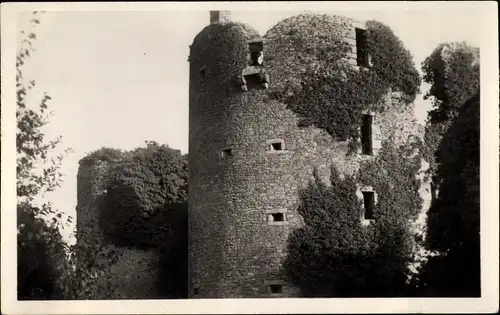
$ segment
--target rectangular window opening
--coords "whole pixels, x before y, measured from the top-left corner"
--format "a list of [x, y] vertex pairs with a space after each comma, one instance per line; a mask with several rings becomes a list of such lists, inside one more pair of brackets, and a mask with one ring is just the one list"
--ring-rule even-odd
[[363, 117], [363, 121], [361, 131], [362, 153], [365, 155], [372, 155], [373, 153], [372, 136], [372, 132], [373, 116], [371, 115], [364, 115]]
[[357, 58], [357, 62], [358, 66], [367, 67], [371, 66], [370, 65], [370, 59], [369, 55], [367, 51], [367, 31], [363, 29], [357, 28], [355, 29], [356, 37], [356, 44]]
[[284, 222], [286, 219], [285, 213], [279, 212], [277, 213], [272, 213], [268, 214], [268, 221], [271, 222]]
[[221, 152], [221, 157], [224, 158], [230, 157], [233, 156], [233, 150], [230, 148], [226, 148], [228, 149], [223, 149]]
[[271, 284], [273, 285], [269, 285], [269, 292], [272, 294], [282, 294], [283, 292], [283, 285], [279, 284]]
[[263, 46], [263, 42], [261, 39], [257, 39], [248, 42], [248, 46], [250, 57], [250, 66], [262, 66], [263, 64], [264, 59]]
[[199, 288], [197, 287], [195, 287], [193, 291], [194, 295], [199, 295]]
[[281, 142], [275, 142], [270, 144], [270, 150], [273, 151], [282, 151], [283, 149], [283, 143]]
[[370, 191], [363, 191], [364, 209], [364, 218], [365, 220], [369, 220], [374, 219], [374, 211], [373, 213], [374, 203], [375, 199], [374, 192]]

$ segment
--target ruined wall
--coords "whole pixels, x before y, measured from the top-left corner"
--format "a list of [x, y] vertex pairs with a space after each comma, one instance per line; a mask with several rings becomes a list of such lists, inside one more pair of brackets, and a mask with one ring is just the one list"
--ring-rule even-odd
[[98, 161], [94, 163], [80, 163], [77, 180], [77, 243], [85, 247], [95, 256], [104, 252], [114, 252], [118, 260], [115, 264], [107, 265], [107, 277], [99, 279], [98, 287], [104, 287], [108, 282], [112, 288], [98, 293], [102, 299], [115, 299], [126, 298], [130, 299], [141, 298], [159, 298], [156, 289], [159, 265], [158, 260], [160, 255], [154, 250], [142, 250], [131, 248], [118, 247], [105, 243], [102, 230], [99, 224], [99, 214], [98, 205], [100, 197], [104, 194], [106, 186], [106, 171], [109, 166], [108, 162]]
[[[347, 63], [355, 63], [355, 28], [363, 25], [341, 18], [320, 20], [324, 25], [311, 24], [306, 18], [295, 22], [293, 18], [280, 23], [266, 34], [267, 44], [264, 52], [274, 57], [264, 65], [272, 80], [269, 89], [251, 89], [243, 93], [237, 80], [247, 63], [248, 40], [260, 37], [250, 26], [232, 22], [209, 25], [197, 35], [191, 47], [190, 60], [189, 205], [189, 298], [222, 298], [299, 296], [298, 290], [287, 284], [283, 275], [282, 264], [286, 255], [287, 241], [290, 231], [302, 223], [297, 211], [299, 189], [307, 184], [316, 168], [323, 179], [328, 180], [331, 165], [335, 165], [343, 172], [351, 172], [357, 169], [359, 161], [365, 157], [358, 154], [348, 155], [348, 142], [336, 140], [324, 130], [313, 127], [298, 127], [300, 118], [284, 104], [268, 97], [274, 88], [290, 83], [305, 61], [302, 54], [294, 53], [297, 43], [288, 44], [281, 32], [290, 23], [298, 23], [298, 27], [309, 27], [311, 39], [323, 41], [333, 32], [354, 47]], [[394, 133], [401, 142], [411, 130], [413, 110], [412, 104], [403, 109], [375, 115], [379, 143]], [[268, 222], [269, 212], [281, 211], [286, 213], [286, 222]], [[284, 146], [284, 151], [269, 151], [271, 140], [281, 140]], [[284, 291], [279, 294], [270, 294], [268, 284], [284, 284]], [[397, 95], [387, 91], [386, 103], [397, 102]], [[232, 155], [224, 157], [220, 154], [222, 149], [231, 149]]]

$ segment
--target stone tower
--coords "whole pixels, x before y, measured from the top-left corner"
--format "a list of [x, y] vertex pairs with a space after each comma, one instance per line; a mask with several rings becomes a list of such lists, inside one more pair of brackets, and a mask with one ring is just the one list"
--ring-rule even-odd
[[[348, 141], [337, 141], [324, 130], [313, 127], [298, 127], [299, 117], [284, 104], [270, 98], [268, 93], [275, 87], [293, 82], [294, 72], [300, 70], [301, 56], [294, 53], [296, 44], [288, 34], [293, 27], [309, 28], [312, 36], [329, 36], [332, 32], [350, 44], [353, 52], [346, 61], [357, 68], [360, 59], [356, 52], [356, 36], [364, 30], [364, 24], [341, 17], [305, 14], [283, 20], [269, 30], [263, 38], [249, 25], [230, 21], [228, 12], [210, 12], [210, 23], [195, 38], [190, 48], [189, 161], [189, 298], [237, 298], [288, 297], [299, 296], [300, 292], [288, 283], [283, 273], [282, 265], [286, 256], [287, 240], [291, 231], [301, 225], [301, 219], [296, 211], [298, 204], [298, 191], [307, 184], [315, 169], [321, 178], [328, 179], [331, 165], [336, 165], [343, 173], [355, 170], [360, 160], [368, 157], [361, 154], [347, 157]], [[412, 131], [407, 128], [412, 120], [413, 108], [377, 115], [372, 119], [373, 133], [370, 145], [375, 155], [382, 140], [396, 130], [401, 140]], [[386, 102], [397, 102], [389, 90]]]

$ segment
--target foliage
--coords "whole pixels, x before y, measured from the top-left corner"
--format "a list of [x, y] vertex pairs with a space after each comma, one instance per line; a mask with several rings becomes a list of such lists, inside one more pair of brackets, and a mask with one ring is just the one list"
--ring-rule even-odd
[[[60, 186], [61, 178], [60, 167], [63, 157], [69, 150], [55, 157], [51, 155], [52, 150], [60, 143], [61, 137], [46, 142], [42, 128], [47, 125], [49, 116], [48, 107], [49, 96], [45, 94], [38, 104], [38, 108], [31, 108], [27, 105], [31, 91], [36, 86], [34, 81], [27, 82], [23, 75], [23, 66], [33, 50], [32, 43], [37, 37], [33, 31], [21, 31], [22, 40], [16, 59], [16, 77], [17, 105], [16, 109], [17, 127], [16, 139], [17, 157], [17, 226], [18, 234], [17, 238], [18, 262], [18, 299], [32, 299], [63, 298], [63, 288], [56, 282], [62, 271], [61, 267], [65, 264], [67, 247], [62, 238], [59, 228], [71, 222], [71, 218], [63, 219], [63, 215], [54, 210], [50, 203], [44, 203], [40, 206], [35, 205], [35, 198], [43, 196], [44, 193], [52, 191]], [[31, 28], [39, 24], [39, 12], [33, 12], [33, 16], [30, 22]]]
[[[146, 141], [146, 146], [128, 152], [107, 148], [103, 148], [93, 152], [81, 160], [80, 164], [94, 165], [97, 161], [105, 162], [104, 182], [106, 189], [105, 193], [97, 198], [99, 215], [96, 222], [88, 224], [96, 224], [104, 236], [105, 242], [99, 241], [97, 235], [79, 234], [78, 239], [86, 241], [77, 243], [80, 248], [74, 258], [94, 277], [104, 278], [104, 283], [110, 283], [106, 279], [107, 275], [103, 271], [108, 270], [120, 256], [120, 246], [139, 249], [155, 249], [159, 254], [159, 276], [155, 285], [159, 296], [166, 298], [187, 298], [187, 288], [187, 214], [187, 156], [165, 145], [160, 145], [153, 141]], [[110, 296], [110, 287], [100, 287], [91, 283], [85, 286], [85, 298], [99, 298]], [[100, 292], [92, 292], [96, 287]], [[80, 231], [85, 234], [85, 227]]]
[[[441, 179], [438, 198], [434, 200], [428, 212], [428, 228], [426, 242], [429, 249], [438, 251], [442, 254], [431, 259], [422, 271], [420, 286], [429, 294], [448, 296], [480, 296], [480, 218], [479, 211], [480, 207], [479, 194], [479, 135], [480, 122], [479, 118], [480, 100], [479, 92], [460, 109], [458, 118], [454, 121], [441, 141], [437, 154], [437, 177]], [[465, 282], [463, 275], [467, 275]]]
[[168, 205], [187, 202], [187, 159], [178, 151], [163, 145], [161, 146], [154, 142], [148, 142], [146, 148], [139, 148], [129, 153], [129, 157], [117, 163], [109, 169], [107, 191], [100, 209], [100, 222], [105, 234], [113, 244], [125, 246], [151, 247], [165, 241], [168, 236], [167, 229], [162, 227], [163, 222], [162, 217], [164, 212], [168, 210]]
[[462, 42], [444, 43], [440, 45], [434, 50], [430, 56], [426, 58], [422, 64], [423, 78], [424, 82], [430, 84], [430, 88], [424, 98], [433, 100], [433, 109], [429, 112], [425, 135], [426, 149], [424, 153], [425, 159], [430, 163], [428, 176], [433, 178], [434, 186], [438, 187], [441, 179], [435, 176], [437, 165], [435, 159], [435, 155], [442, 137], [446, 132], [450, 125], [456, 118], [461, 106], [470, 98], [474, 95], [479, 87], [480, 82], [479, 49], [468, 45]]
[[98, 161], [113, 162], [117, 162], [123, 159], [126, 153], [119, 149], [109, 148], [104, 147], [98, 150], [92, 152], [80, 160], [79, 163], [83, 165], [92, 165]]
[[170, 234], [166, 242], [161, 243], [159, 249], [160, 255], [159, 262], [160, 270], [157, 284], [156, 285], [159, 295], [166, 298], [181, 299], [186, 299], [188, 290], [187, 284], [188, 274], [188, 230], [187, 203], [179, 203], [170, 206], [169, 210], [162, 212], [164, 213], [162, 222], [166, 224]]
[[[49, 122], [50, 113], [48, 107], [49, 96], [44, 94], [37, 108], [32, 108], [28, 105], [30, 93], [36, 85], [34, 81], [25, 82], [22, 70], [26, 60], [33, 51], [32, 42], [36, 37], [35, 33], [22, 31], [23, 39], [16, 60], [17, 111], [16, 109], [17, 125], [16, 143], [17, 149], [17, 194], [18, 198], [17, 213], [18, 237], [18, 299], [65, 299], [88, 297], [95, 293], [107, 289], [96, 280], [104, 276], [104, 272], [96, 273], [103, 269], [98, 264], [96, 268], [81, 268], [83, 262], [77, 260], [74, 252], [86, 249], [85, 263], [92, 266], [88, 260], [95, 259], [94, 247], [80, 244], [72, 246], [67, 246], [60, 233], [60, 228], [71, 223], [72, 217], [64, 218], [63, 213], [56, 211], [50, 203], [44, 203], [40, 206], [35, 206], [35, 199], [59, 187], [61, 182], [60, 166], [63, 158], [70, 150], [65, 150], [62, 154], [52, 157], [51, 152], [60, 145], [61, 137], [46, 142], [43, 129]], [[38, 12], [33, 12], [32, 26], [39, 24]]]
[[418, 280], [419, 294], [430, 296], [480, 296], [479, 221], [479, 89], [480, 84], [479, 59], [479, 49], [460, 42], [440, 44], [423, 63], [424, 81], [432, 85], [425, 97], [433, 100], [434, 109], [428, 115], [425, 138], [426, 144], [425, 158], [430, 164], [428, 176], [432, 177], [434, 190], [440, 194], [435, 196], [428, 212], [426, 246], [430, 250], [436, 251], [438, 255], [430, 258], [421, 270]]
[[[16, 111], [17, 125], [16, 141], [17, 155], [17, 197], [31, 200], [41, 193], [52, 191], [60, 185], [61, 174], [59, 168], [64, 154], [62, 154], [54, 158], [49, 156], [49, 152], [55, 148], [61, 142], [61, 136], [51, 141], [45, 141], [45, 136], [41, 130], [47, 124], [50, 114], [48, 111], [48, 103], [50, 96], [44, 94], [39, 104], [38, 109], [29, 108], [26, 103], [30, 92], [35, 86], [35, 81], [26, 82], [22, 72], [22, 68], [26, 60], [34, 50], [32, 46], [32, 42], [36, 37], [35, 33], [30, 32], [20, 31], [24, 38], [21, 43], [16, 59], [16, 81], [17, 103]], [[35, 11], [31, 20], [31, 25], [33, 26], [40, 23], [38, 17], [39, 13]], [[39, 175], [36, 168], [41, 165], [45, 165], [42, 171]]]
[[425, 98], [433, 98], [434, 102], [434, 109], [428, 114], [432, 124], [455, 119], [459, 109], [468, 99], [474, 95], [479, 87], [480, 79], [479, 56], [479, 49], [462, 42], [458, 43], [445, 43], [438, 46], [429, 57], [422, 62], [423, 80], [431, 85], [429, 91], [426, 93]]
[[[279, 69], [286, 69], [287, 76], [277, 73], [272, 73], [273, 81], [294, 82], [300, 83], [272, 84], [271, 97], [283, 102], [303, 120], [299, 123], [303, 126], [313, 125], [327, 131], [334, 137], [340, 140], [357, 138], [361, 114], [362, 110], [384, 111], [386, 106], [384, 98], [390, 88], [404, 92], [406, 101], [411, 103], [419, 92], [420, 77], [415, 67], [410, 54], [389, 27], [375, 21], [367, 21], [367, 52], [371, 56], [372, 66], [370, 70], [353, 68], [347, 61], [350, 56], [350, 45], [343, 40], [343, 35], [338, 31], [342, 27], [335, 21], [330, 21], [331, 17], [319, 15], [309, 15], [305, 14], [284, 22], [268, 32], [268, 36], [273, 38], [274, 52], [278, 56], [268, 63], [271, 70], [279, 62]], [[303, 18], [308, 27], [295, 27]], [[289, 46], [294, 46], [293, 55], [290, 55]], [[317, 25], [321, 25], [321, 30], [318, 29]], [[273, 34], [279, 31], [280, 35]]]
[[[304, 226], [294, 231], [289, 238], [289, 251], [285, 264], [287, 272], [292, 282], [300, 288], [306, 297], [354, 297], [401, 296], [405, 294], [408, 265], [412, 261], [413, 237], [410, 226], [411, 221], [416, 218], [421, 206], [421, 199], [418, 193], [420, 183], [416, 176], [420, 166], [420, 156], [417, 150], [419, 143], [411, 143], [396, 149], [386, 142], [379, 155], [373, 160], [363, 162], [358, 175], [341, 177], [336, 169], [332, 167], [331, 186], [326, 185], [317, 179], [301, 193], [301, 202], [298, 210], [304, 219]], [[378, 195], [378, 200], [374, 209], [375, 221], [365, 227], [362, 222], [363, 214], [362, 204], [355, 193], [360, 186], [371, 186]]]
[[43, 210], [35, 208], [28, 202], [23, 202], [17, 205], [18, 229], [17, 247], [18, 249], [18, 298], [23, 300], [28, 299], [59, 299], [64, 296], [63, 287], [58, 285], [57, 280], [61, 275], [62, 272], [61, 267], [65, 264], [66, 254], [66, 246], [59, 231], [56, 219], [49, 224], [42, 218], [36, 215]]

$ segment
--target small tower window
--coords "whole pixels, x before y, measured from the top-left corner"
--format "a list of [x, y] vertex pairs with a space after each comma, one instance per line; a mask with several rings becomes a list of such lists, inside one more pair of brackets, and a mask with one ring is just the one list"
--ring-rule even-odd
[[287, 209], [281, 209], [279, 210], [267, 210], [266, 213], [267, 217], [267, 221], [269, 225], [281, 225], [286, 224], [287, 219], [286, 210]]
[[363, 191], [362, 194], [363, 194], [364, 210], [364, 219], [366, 220], [370, 220], [374, 219], [374, 211], [375, 195], [373, 191]]
[[282, 140], [270, 140], [266, 143], [268, 143], [268, 149], [270, 152], [283, 151], [284, 151], [285, 147], [284, 141]]
[[280, 142], [276, 142], [278, 143], [272, 143], [271, 146], [271, 150], [276, 151], [282, 151], [283, 149], [283, 144]]
[[199, 285], [195, 285], [193, 289], [193, 294], [195, 295], [199, 295]]
[[263, 40], [261, 39], [255, 39], [257, 40], [252, 40], [248, 42], [249, 55], [249, 65], [252, 66], [262, 66], [263, 64], [264, 59], [263, 44]]
[[363, 29], [357, 28], [355, 29], [356, 37], [356, 44], [357, 58], [357, 62], [358, 66], [365, 67], [370, 67], [370, 57], [367, 50], [367, 31]]
[[283, 285], [279, 284], [273, 284], [269, 285], [269, 293], [272, 294], [282, 294], [283, 292]]
[[221, 150], [221, 157], [223, 158], [227, 158], [233, 156], [233, 152], [232, 148], [228, 148]]
[[373, 119], [373, 115], [372, 115], [366, 114], [368, 115], [363, 115], [363, 119], [361, 131], [362, 153], [362, 154], [367, 155], [373, 155], [372, 129]]
[[284, 292], [284, 288], [286, 284], [287, 283], [283, 280], [265, 280], [264, 283], [265, 284], [267, 288], [267, 292], [271, 295], [282, 295]]
[[199, 72], [201, 76], [202, 77], [206, 77], [207, 73], [207, 68], [206, 66], [202, 66], [199, 70]]
[[270, 221], [273, 222], [281, 222], [285, 221], [285, 214], [283, 213], [272, 213], [274, 214], [270, 214]]
[[268, 214], [268, 221], [271, 222], [284, 222], [285, 220], [285, 213], [279, 212], [275, 213], [272, 213]]

